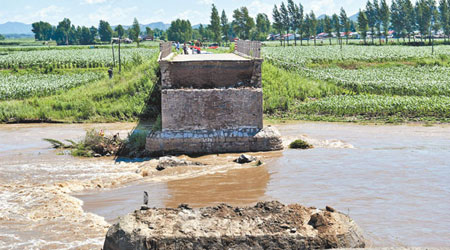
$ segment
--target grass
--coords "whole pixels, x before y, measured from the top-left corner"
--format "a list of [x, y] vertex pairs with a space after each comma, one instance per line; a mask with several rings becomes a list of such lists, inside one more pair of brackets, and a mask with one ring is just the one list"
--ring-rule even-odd
[[309, 149], [313, 148], [313, 146], [307, 142], [299, 139], [294, 141], [289, 145], [289, 148], [294, 149]]
[[301, 76], [295, 72], [286, 70], [275, 66], [264, 61], [262, 68], [262, 82], [264, 93], [264, 111], [268, 114], [273, 114], [282, 111], [289, 111], [293, 104], [299, 101], [304, 101], [310, 99], [315, 99], [333, 95], [343, 94], [349, 92], [339, 87], [334, 84], [323, 81], [310, 79]]
[[113, 79], [104, 79], [81, 86], [56, 95], [39, 98], [35, 97], [22, 100], [18, 100], [4, 101], [0, 102], [0, 122], [104, 122], [127, 121], [135, 121], [146, 114], [150, 120], [157, 118], [145, 113], [146, 103], [154, 84], [158, 81], [157, 73], [159, 66], [156, 60], [157, 54], [152, 59], [147, 61], [140, 65], [134, 65], [120, 75], [116, 73]]

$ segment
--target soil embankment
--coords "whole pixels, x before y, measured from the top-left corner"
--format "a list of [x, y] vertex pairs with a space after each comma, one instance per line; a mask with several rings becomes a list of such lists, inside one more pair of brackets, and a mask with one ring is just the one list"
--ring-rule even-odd
[[299, 205], [285, 205], [274, 201], [272, 202], [260, 202], [253, 207], [241, 208], [222, 204], [215, 207], [192, 209], [185, 204], [176, 209], [158, 209], [138, 210], [120, 219], [118, 223], [110, 227], [104, 243], [104, 250], [133, 249], [314, 249], [352, 247], [366, 247], [366, 242], [361, 231], [354, 221], [347, 216], [328, 207], [324, 210], [309, 208]]

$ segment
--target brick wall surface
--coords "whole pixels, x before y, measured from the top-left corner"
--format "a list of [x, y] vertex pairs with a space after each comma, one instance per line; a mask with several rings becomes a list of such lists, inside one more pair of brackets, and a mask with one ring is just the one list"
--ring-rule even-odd
[[248, 61], [205, 61], [183, 62], [160, 61], [162, 84], [162, 89], [193, 88], [199, 89], [218, 88], [227, 88], [239, 86], [244, 87], [254, 87], [261, 88], [261, 68], [262, 60], [258, 59]]
[[150, 134], [147, 139], [146, 149], [154, 155], [177, 154], [201, 154], [224, 153], [253, 152], [283, 150], [282, 141], [278, 130], [272, 127], [267, 127], [261, 130], [250, 128], [243, 128], [231, 130], [204, 130], [182, 131], [160, 131]]
[[248, 127], [262, 129], [263, 125], [263, 109], [262, 111], [263, 97], [262, 90], [258, 88], [252, 88], [236, 89], [194, 89], [162, 90], [162, 126], [163, 130], [197, 130], [205, 129], [209, 130], [218, 129], [230, 129], [244, 127]]

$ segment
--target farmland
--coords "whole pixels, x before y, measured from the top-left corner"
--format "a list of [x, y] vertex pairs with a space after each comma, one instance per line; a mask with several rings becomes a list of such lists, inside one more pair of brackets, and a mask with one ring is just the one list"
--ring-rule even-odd
[[[286, 91], [275, 90], [271, 87], [279, 83], [268, 75], [262, 77], [266, 80], [265, 100], [271, 104], [265, 106], [266, 110], [274, 116], [298, 119], [354, 121], [355, 120], [414, 121], [450, 121], [450, 83], [447, 79], [450, 72], [449, 62], [450, 46], [436, 46], [435, 54], [431, 55], [431, 47], [383, 46], [357, 46], [349, 45], [342, 48], [338, 46], [303, 47], [267, 47], [263, 49], [265, 59], [269, 64], [282, 69], [284, 78], [297, 79]], [[317, 89], [317, 86], [327, 86], [326, 88], [301, 96], [295, 94], [298, 89]], [[278, 95], [282, 101], [274, 102], [272, 95]]]
[[[343, 47], [337, 46], [317, 46], [263, 47], [263, 56], [265, 60], [263, 68], [264, 110], [267, 117], [275, 118], [336, 121], [423, 121], [446, 122], [450, 121], [450, 84], [447, 79], [450, 72], [450, 46], [440, 45], [435, 47], [435, 54], [431, 56], [431, 47], [393, 46], [372, 46], [348, 45]], [[157, 47], [149, 47], [157, 43], [140, 48], [125, 46], [121, 53], [123, 72], [119, 77], [117, 61], [118, 52], [116, 47], [114, 66], [111, 48], [100, 46], [94, 48], [79, 46], [48, 47], [42, 46], [0, 47], [0, 122], [43, 121], [83, 122], [88, 121], [129, 121], [139, 119], [146, 111], [155, 109], [148, 101], [150, 92], [157, 80], [158, 65], [156, 61]], [[108, 67], [114, 67], [115, 75], [110, 81], [107, 76]]]
[[[72, 49], [70, 50], [43, 50], [25, 51], [9, 52], [1, 56], [0, 57], [0, 69], [23, 68], [37, 67], [41, 68], [50, 66], [56, 68], [91, 68], [108, 67], [112, 66], [112, 49]], [[149, 59], [152, 55], [153, 50], [142, 48], [134, 48], [130, 49], [123, 49], [121, 52], [122, 62], [126, 63], [127, 62], [133, 60], [133, 57], [139, 55], [145, 60]]]
[[[73, 122], [96, 121], [126, 121], [136, 120], [145, 110], [145, 104], [153, 85], [156, 81], [156, 57], [158, 50], [154, 48], [137, 48], [125, 45], [121, 52], [122, 74], [118, 75], [118, 51], [116, 45], [114, 66], [111, 48], [93, 48], [77, 46], [57, 47], [40, 47], [36, 46], [12, 49], [8, 47], [4, 50], [0, 49], [0, 121], [7, 122], [50, 121]], [[115, 75], [112, 80], [107, 78], [107, 71], [110, 66], [114, 69]]]

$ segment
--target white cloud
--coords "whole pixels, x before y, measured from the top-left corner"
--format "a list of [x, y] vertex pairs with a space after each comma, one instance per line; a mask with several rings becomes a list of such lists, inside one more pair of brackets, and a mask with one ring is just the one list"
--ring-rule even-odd
[[127, 8], [114, 7], [110, 5], [103, 7], [88, 15], [89, 23], [98, 23], [99, 20], [103, 20], [108, 21], [111, 25], [122, 24], [131, 24], [135, 16], [137, 11], [138, 13], [139, 8], [135, 6]]
[[264, 13], [268, 15], [269, 19], [273, 18], [272, 17], [273, 4], [264, 3], [259, 0], [255, 0], [251, 2], [247, 7], [251, 16], [255, 17], [260, 13]]
[[108, 0], [84, 0], [83, 3], [88, 4], [95, 4], [104, 3]]
[[178, 19], [186, 19], [190, 20], [192, 25], [194, 25], [198, 23], [209, 23], [210, 20], [208, 19], [210, 18], [209, 13], [205, 15], [205, 12], [194, 10], [188, 9], [190, 10], [185, 10], [185, 11], [176, 15], [173, 19], [173, 20]]
[[50, 6], [43, 8], [28, 15], [17, 15], [12, 18], [12, 20], [15, 20], [20, 21], [26, 23], [30, 23], [41, 20], [46, 21], [52, 23], [57, 23], [60, 19], [59, 15], [65, 12], [65, 8], [54, 5], [50, 5]]

